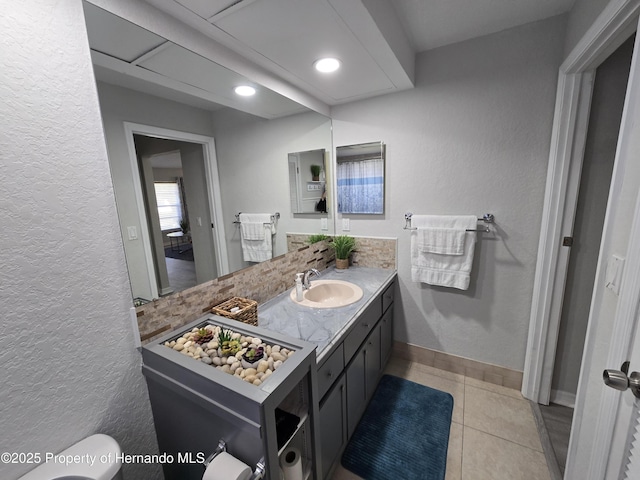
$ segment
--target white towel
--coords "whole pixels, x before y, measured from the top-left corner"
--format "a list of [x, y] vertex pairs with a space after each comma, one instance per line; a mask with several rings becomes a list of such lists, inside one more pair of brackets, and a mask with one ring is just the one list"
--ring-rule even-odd
[[272, 235], [275, 233], [275, 226], [270, 214], [250, 214], [240, 213], [239, 218], [241, 226], [241, 243], [244, 261], [255, 262], [260, 262], [271, 259], [273, 255]]
[[427, 283], [433, 285], [450, 287], [464, 290], [468, 289], [469, 284], [476, 238], [476, 233], [465, 230], [477, 228], [477, 218], [473, 216], [435, 216], [413, 215], [411, 221], [412, 227], [417, 229], [411, 232], [411, 267], [412, 281]]

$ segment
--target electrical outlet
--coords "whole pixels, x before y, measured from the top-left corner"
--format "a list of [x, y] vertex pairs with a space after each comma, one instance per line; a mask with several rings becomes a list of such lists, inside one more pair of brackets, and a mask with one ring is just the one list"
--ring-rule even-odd
[[328, 219], [326, 218], [321, 218], [321, 230], [328, 230]]
[[202, 219], [201, 217], [197, 217], [197, 223], [200, 228], [202, 225]]
[[342, 231], [349, 231], [350, 229], [350, 219], [348, 218], [343, 218], [342, 221]]

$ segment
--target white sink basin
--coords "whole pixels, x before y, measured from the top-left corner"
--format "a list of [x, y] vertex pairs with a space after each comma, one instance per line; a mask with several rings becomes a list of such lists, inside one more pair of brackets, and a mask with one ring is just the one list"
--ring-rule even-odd
[[362, 298], [363, 292], [360, 287], [352, 283], [340, 280], [312, 280], [310, 288], [303, 291], [303, 300], [299, 302], [296, 299], [296, 292], [295, 288], [291, 291], [290, 298], [300, 305], [316, 308], [332, 308], [345, 306], [356, 302]]

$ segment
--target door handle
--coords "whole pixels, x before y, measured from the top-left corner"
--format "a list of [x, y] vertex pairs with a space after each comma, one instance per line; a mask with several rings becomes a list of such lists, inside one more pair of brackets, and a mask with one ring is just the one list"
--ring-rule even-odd
[[607, 369], [603, 371], [603, 380], [606, 386], [622, 391], [630, 389], [636, 398], [640, 398], [640, 373], [634, 371], [628, 377], [627, 374], [629, 365], [626, 361], [621, 368], [622, 370]]

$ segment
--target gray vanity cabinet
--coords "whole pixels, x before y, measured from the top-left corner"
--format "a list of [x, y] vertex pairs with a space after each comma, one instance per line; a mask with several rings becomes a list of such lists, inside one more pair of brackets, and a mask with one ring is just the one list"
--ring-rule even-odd
[[318, 390], [322, 399], [319, 410], [321, 478], [326, 479], [336, 461], [352, 435], [372, 396], [392, 351], [393, 339], [393, 294], [396, 282], [392, 282], [383, 293], [377, 296], [358, 317], [340, 344], [318, 368]]
[[[253, 469], [258, 462], [265, 462], [266, 480], [280, 480], [279, 459], [288, 446], [297, 448], [301, 454], [305, 480], [320, 480], [319, 464], [316, 460], [319, 454], [320, 431], [317, 423], [319, 418], [315, 352], [314, 344], [286, 337], [278, 333], [213, 315], [207, 315], [143, 347], [142, 352], [143, 364], [142, 368], [147, 384], [160, 452], [167, 453], [175, 458], [187, 454], [207, 456], [215, 450], [219, 440], [225, 440], [229, 452]], [[195, 360], [166, 347], [163, 343], [179, 337], [184, 333], [208, 324], [221, 326], [242, 334], [261, 338], [269, 344], [277, 344], [296, 352], [261, 385], [252, 385], [199, 361]], [[165, 480], [178, 480], [202, 478], [204, 469], [201, 460], [192, 462], [171, 462], [163, 464]]]

